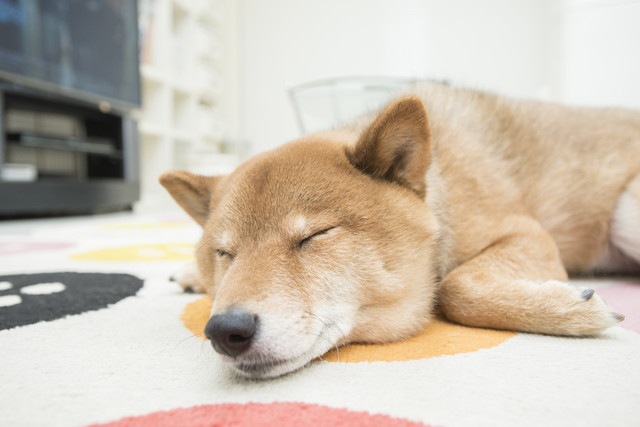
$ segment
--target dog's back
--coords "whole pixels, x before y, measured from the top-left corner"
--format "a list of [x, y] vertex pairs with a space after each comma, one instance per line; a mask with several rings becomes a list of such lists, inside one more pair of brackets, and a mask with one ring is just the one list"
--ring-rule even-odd
[[608, 244], [610, 223], [616, 204], [624, 190], [640, 172], [640, 112], [614, 108], [598, 109], [572, 107], [540, 102], [515, 100], [475, 91], [434, 84], [420, 84], [415, 90], [426, 105], [430, 118], [435, 164], [444, 182], [437, 202], [443, 204], [444, 219], [455, 232], [454, 264], [464, 261], [487, 245], [491, 228], [487, 226], [505, 215], [520, 212], [534, 216], [552, 236], [559, 248], [563, 262], [569, 271], [585, 271], [598, 266]]

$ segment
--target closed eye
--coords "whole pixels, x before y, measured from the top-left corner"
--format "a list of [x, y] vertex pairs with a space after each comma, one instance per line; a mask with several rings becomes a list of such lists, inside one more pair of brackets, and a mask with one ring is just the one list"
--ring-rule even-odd
[[311, 240], [316, 237], [323, 235], [336, 228], [336, 226], [332, 226], [321, 230], [314, 233], [306, 237], [298, 242], [298, 246], [301, 247], [308, 243]]
[[233, 260], [235, 256], [231, 253], [222, 249], [218, 249], [217, 248], [216, 253], [219, 258], [226, 258], [230, 260]]

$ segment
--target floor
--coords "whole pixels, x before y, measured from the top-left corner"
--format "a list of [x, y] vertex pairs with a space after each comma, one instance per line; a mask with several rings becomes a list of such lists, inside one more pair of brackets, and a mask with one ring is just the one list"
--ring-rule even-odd
[[302, 370], [278, 379], [258, 383], [237, 380], [221, 363], [201, 334], [212, 302], [200, 295], [185, 294], [167, 278], [191, 258], [200, 230], [186, 215], [173, 213], [153, 215], [124, 213], [89, 217], [0, 222], [0, 424], [10, 426], [80, 426], [108, 422], [112, 425], [191, 425], [203, 417], [218, 425], [358, 425], [400, 426], [433, 425], [451, 426], [566, 425], [637, 425], [640, 415], [640, 282], [636, 279], [581, 280], [576, 284], [595, 288], [615, 309], [628, 315], [625, 322], [595, 339], [574, 339], [467, 328], [444, 321], [433, 322], [423, 333], [405, 342], [378, 346], [349, 346], [328, 354]]

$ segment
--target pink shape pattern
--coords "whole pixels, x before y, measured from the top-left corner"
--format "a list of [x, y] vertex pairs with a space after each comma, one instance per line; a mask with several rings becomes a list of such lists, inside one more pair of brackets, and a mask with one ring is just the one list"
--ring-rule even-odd
[[232, 426], [239, 427], [269, 427], [273, 426], [288, 427], [313, 427], [321, 425], [325, 426], [348, 427], [425, 427], [424, 424], [380, 414], [372, 414], [312, 404], [292, 402], [275, 402], [270, 404], [262, 403], [203, 405], [157, 412], [146, 415], [125, 418], [105, 424], [96, 424], [91, 427], [172, 427], [177, 426], [210, 427]]
[[65, 249], [75, 245], [73, 243], [63, 242], [0, 242], [0, 256], [5, 255], [10, 255], [22, 253], [45, 251]]
[[624, 327], [640, 333], [640, 282], [633, 284], [627, 284], [615, 285], [608, 287], [598, 288], [597, 293], [604, 298], [609, 305], [616, 311], [625, 315], [625, 319], [620, 325]]

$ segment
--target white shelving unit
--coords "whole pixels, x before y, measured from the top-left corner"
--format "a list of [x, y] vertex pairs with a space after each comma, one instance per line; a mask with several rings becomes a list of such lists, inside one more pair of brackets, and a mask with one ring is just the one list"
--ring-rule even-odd
[[204, 174], [221, 174], [231, 171], [238, 163], [238, 149], [225, 141], [230, 141], [228, 124], [235, 119], [229, 116], [233, 108], [229, 106], [232, 96], [225, 81], [233, 74], [233, 60], [226, 61], [235, 41], [233, 20], [236, 6], [234, 0], [140, 0], [140, 40], [142, 107], [138, 119], [140, 139], [141, 177], [141, 199], [136, 208], [139, 212], [168, 207], [169, 198], [156, 180], [162, 172], [172, 169], [181, 169]]

